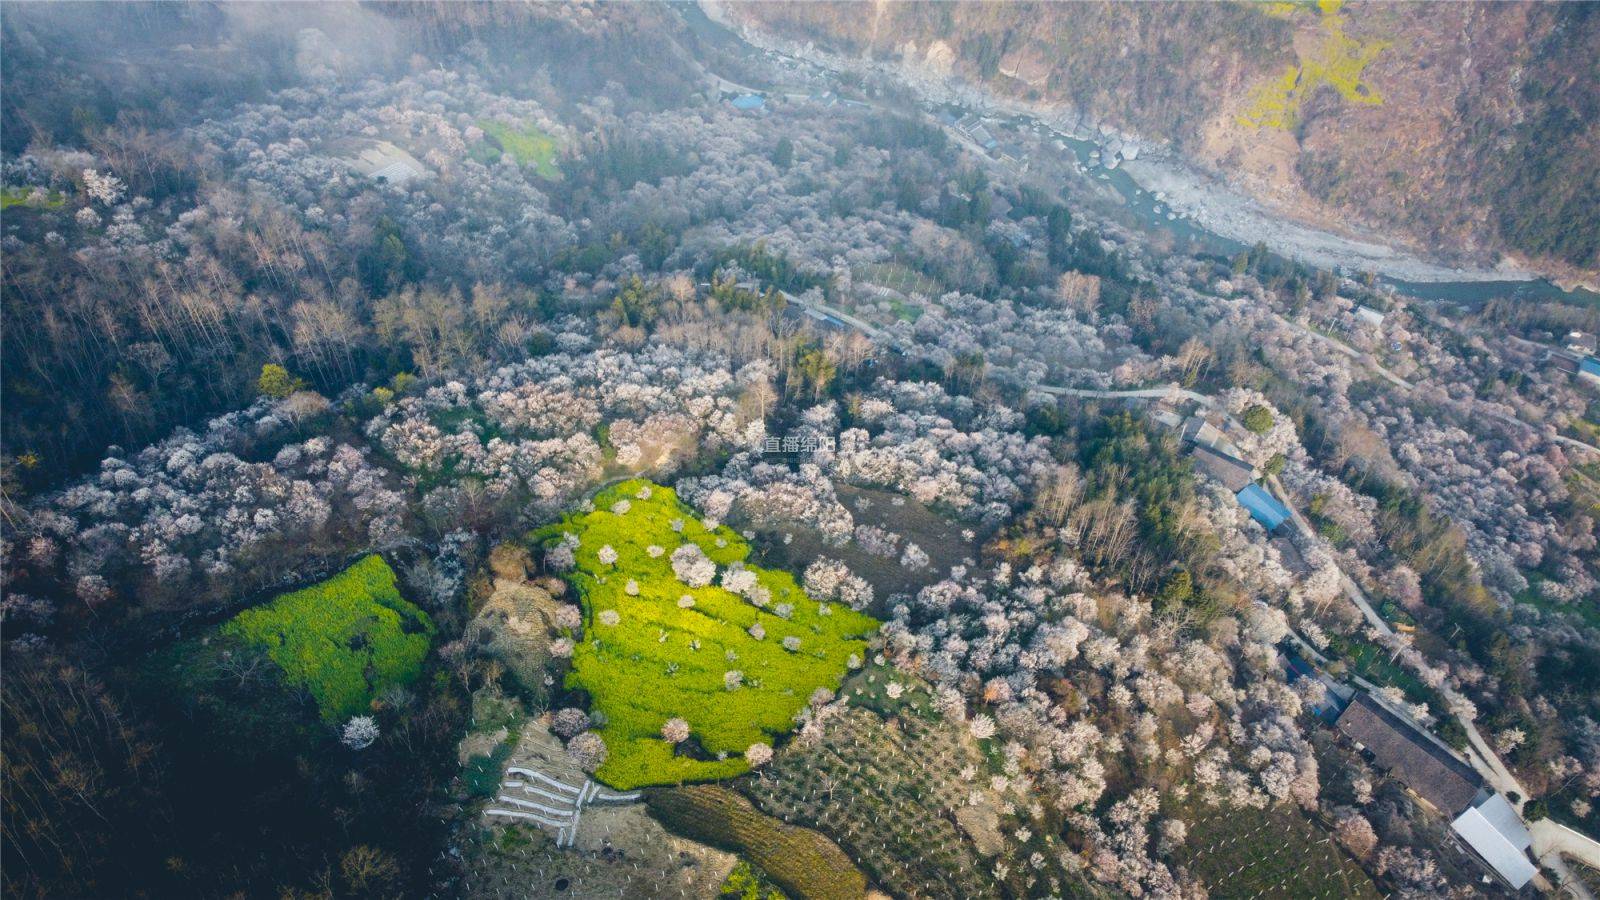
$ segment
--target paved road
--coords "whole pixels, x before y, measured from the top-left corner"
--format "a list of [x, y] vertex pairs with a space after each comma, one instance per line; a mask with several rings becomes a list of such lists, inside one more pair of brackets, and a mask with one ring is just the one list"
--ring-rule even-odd
[[860, 331], [872, 339], [886, 342], [892, 340], [892, 336], [885, 330], [851, 314], [819, 302], [807, 301], [801, 297], [780, 290], [779, 293], [788, 304], [822, 315], [831, 317]]
[[1407, 389], [1412, 389], [1412, 383], [1383, 366], [1373, 355], [1357, 350], [1341, 341], [1307, 327], [1280, 314], [1274, 313], [1277, 319], [1292, 330], [1309, 337], [1330, 347], [1341, 354], [1365, 364], [1394, 385]]
[[[1570, 889], [1577, 888], [1574, 892], [1588, 900], [1592, 900], [1592, 895], [1574, 878], [1569, 883], [1570, 872], [1563, 872], [1564, 865], [1558, 867], [1552, 863], [1559, 862], [1559, 854], [1569, 855], [1589, 866], [1600, 868], [1600, 842], [1550, 819], [1543, 819], [1528, 825], [1529, 829], [1534, 838], [1534, 845], [1542, 863], [1549, 865], [1562, 875], [1562, 884]], [[1547, 854], [1552, 856], [1548, 860], [1544, 858]]]
[[1207, 407], [1214, 406], [1214, 399], [1207, 395], [1190, 390], [1179, 388], [1175, 383], [1163, 388], [1112, 390], [1072, 388], [1043, 384], [1036, 385], [1031, 389], [1057, 396], [1071, 396], [1089, 398], [1126, 398], [1164, 400], [1186, 399]]
[[[1361, 587], [1340, 570], [1341, 585], [1345, 594], [1359, 609], [1368, 623], [1386, 635], [1393, 636], [1394, 632], [1386, 620], [1380, 616]], [[1289, 510], [1291, 518], [1297, 530], [1309, 541], [1316, 544], [1321, 544], [1323, 540], [1313, 527], [1302, 515], [1293, 503], [1286, 490], [1275, 475], [1268, 475], [1265, 480], [1273, 495]]]

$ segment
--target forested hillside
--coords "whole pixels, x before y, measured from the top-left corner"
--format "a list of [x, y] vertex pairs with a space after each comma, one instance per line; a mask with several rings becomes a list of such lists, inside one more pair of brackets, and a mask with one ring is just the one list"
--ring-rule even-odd
[[1600, 266], [1600, 62], [1600, 17], [1595, 4], [1084, 3], [942, 4], [887, 2], [868, 8], [848, 3], [724, 4], [733, 21], [847, 54], [902, 61], [918, 75], [955, 75], [1008, 97], [1062, 104], [1149, 140], [1172, 141], [1182, 156], [1240, 185], [1256, 197], [1316, 224], [1369, 237], [1395, 236], [1448, 258], [1492, 264], [1500, 254], [1511, 253], [1565, 274], [1592, 273]]
[[[360, 376], [384, 377], [417, 365], [432, 369], [514, 338], [499, 326], [526, 313], [538, 290], [472, 289], [533, 276], [570, 238], [532, 235], [560, 229], [546, 196], [582, 206], [594, 188], [587, 176], [561, 182], [500, 165], [500, 126], [537, 110], [547, 124], [587, 97], [618, 113], [681, 100], [698, 84], [673, 45], [637, 41], [638, 33], [670, 27], [672, 19], [649, 7], [564, 13], [489, 5], [307, 7], [128, 4], [87, 15], [85, 7], [6, 9], [4, 345], [5, 444], [16, 461], [5, 473], [26, 489], [84, 465], [110, 443], [133, 445], [249, 400], [263, 363], [289, 363], [319, 389], [336, 391]], [[344, 166], [362, 147], [423, 126], [397, 112], [420, 87], [375, 93], [379, 84], [403, 78], [428, 55], [461, 53], [476, 63], [472, 84], [506, 92], [493, 106], [454, 108], [455, 136], [434, 131], [413, 147], [428, 172], [468, 134], [471, 172], [511, 181], [488, 189], [447, 173], [429, 186], [436, 203], [468, 204], [464, 191], [484, 191], [478, 210], [511, 209], [528, 242], [492, 264], [481, 258], [492, 244], [461, 254], [438, 228], [412, 227]], [[341, 83], [369, 78], [366, 112], [381, 121], [275, 133], [258, 145], [240, 130], [279, 123], [285, 107], [264, 105], [231, 131], [190, 126], [292, 85], [301, 111]], [[422, 310], [454, 291], [477, 297], [471, 339], [435, 337], [416, 361], [391, 338], [425, 329]], [[619, 144], [605, 148], [614, 179], [633, 175], [631, 167], [670, 164]], [[326, 176], [340, 180], [321, 200], [286, 191], [277, 178]], [[254, 177], [233, 178], [234, 155], [254, 154]], [[314, 149], [315, 162], [287, 164], [280, 154]], [[582, 141], [562, 135], [563, 153], [583, 153]], [[551, 65], [576, 56], [593, 62], [582, 66]], [[114, 34], [118, 50], [102, 52]]]

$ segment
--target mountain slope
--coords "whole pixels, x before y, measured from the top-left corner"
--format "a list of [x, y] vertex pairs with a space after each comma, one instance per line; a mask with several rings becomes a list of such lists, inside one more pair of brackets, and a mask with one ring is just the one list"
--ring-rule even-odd
[[1009, 97], [1062, 104], [1147, 138], [1170, 141], [1182, 155], [1295, 218], [1336, 230], [1381, 235], [1453, 261], [1489, 263], [1509, 254], [1565, 277], [1594, 276], [1600, 265], [1600, 56], [1581, 48], [1600, 46], [1600, 4], [1318, 4], [1076, 3], [1072, 4], [738, 3], [723, 6], [733, 20], [750, 27], [838, 52], [901, 62], [921, 73], [949, 74]]

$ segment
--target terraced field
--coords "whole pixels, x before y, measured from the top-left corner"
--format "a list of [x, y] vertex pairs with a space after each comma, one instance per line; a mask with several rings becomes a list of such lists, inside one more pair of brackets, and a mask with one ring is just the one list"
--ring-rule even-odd
[[760, 778], [740, 785], [763, 810], [789, 821], [806, 823], [833, 836], [895, 896], [979, 898], [1001, 896], [988, 864], [956, 822], [955, 813], [968, 804], [970, 787], [957, 776], [966, 765], [986, 773], [977, 750], [958, 739], [954, 728], [909, 717], [901, 720], [901, 728], [892, 728], [871, 711], [856, 709], [834, 719], [822, 744], [791, 748]]
[[838, 846], [816, 831], [788, 825], [760, 812], [745, 798], [732, 790], [710, 785], [699, 785], [649, 791], [647, 803], [652, 814], [672, 831], [712, 845], [741, 853], [793, 896], [823, 900], [857, 900], [865, 895], [867, 880]]

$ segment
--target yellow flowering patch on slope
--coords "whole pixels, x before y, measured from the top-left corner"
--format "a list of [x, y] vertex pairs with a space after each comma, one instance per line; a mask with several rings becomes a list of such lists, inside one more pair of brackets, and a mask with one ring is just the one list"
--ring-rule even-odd
[[[1325, 0], [1317, 5], [1322, 33], [1321, 39], [1311, 53], [1301, 55], [1299, 64], [1288, 66], [1281, 76], [1256, 88], [1247, 107], [1236, 119], [1241, 124], [1257, 128], [1291, 129], [1298, 125], [1303, 104], [1320, 86], [1331, 86], [1346, 101], [1369, 106], [1381, 105], [1383, 101], [1379, 92], [1362, 78], [1365, 69], [1391, 42], [1383, 40], [1362, 40], [1350, 37], [1344, 32], [1345, 20], [1337, 0]], [[1265, 4], [1262, 8], [1266, 14], [1282, 17], [1293, 14], [1294, 5], [1279, 2]]]

